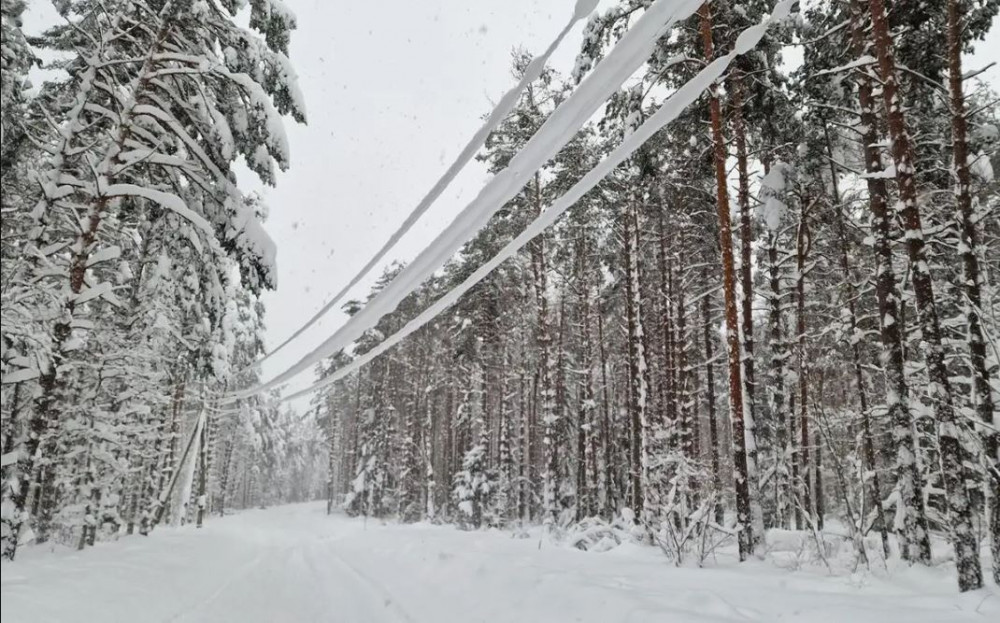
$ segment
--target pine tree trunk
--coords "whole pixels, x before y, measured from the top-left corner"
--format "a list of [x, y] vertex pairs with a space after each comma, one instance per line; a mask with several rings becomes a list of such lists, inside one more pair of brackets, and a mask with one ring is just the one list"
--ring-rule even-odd
[[681, 416], [679, 406], [678, 350], [681, 337], [678, 333], [676, 325], [676, 315], [673, 308], [675, 297], [675, 289], [673, 259], [666, 263], [665, 271], [667, 276], [666, 295], [664, 299], [667, 354], [665, 371], [668, 389], [667, 393], [668, 405], [667, 414], [669, 419], [666, 424], [671, 432], [673, 446], [689, 457], [690, 430]]
[[[83, 514], [80, 537], [77, 544], [77, 550], [83, 550], [89, 539], [89, 530], [92, 520], [94, 511], [93, 500], [93, 487], [92, 458], [93, 451], [92, 444], [88, 444], [79, 471], [79, 485], [77, 489], [77, 498], [84, 498], [86, 501], [83, 508]], [[89, 428], [93, 430], [95, 418], [91, 417]]]
[[[897, 527], [903, 539], [902, 556], [906, 559], [930, 565], [930, 544], [923, 495], [923, 480], [916, 463], [916, 446], [913, 421], [909, 409], [909, 391], [905, 375], [902, 337], [903, 325], [899, 307], [900, 297], [893, 264], [892, 237], [893, 222], [889, 211], [887, 185], [882, 175], [881, 154], [879, 148], [879, 126], [871, 76], [861, 72], [858, 82], [866, 181], [873, 220], [872, 224], [873, 248], [876, 260], [876, 290], [886, 383], [887, 420], [891, 427], [893, 443], [886, 461], [895, 466], [898, 503], [902, 508], [902, 525]], [[857, 57], [866, 54], [868, 49], [864, 0], [851, 0], [852, 51]]]
[[[722, 118], [717, 84], [713, 84], [710, 90], [710, 109], [717, 192], [717, 205], [722, 262], [729, 371], [730, 414], [733, 438], [737, 519], [739, 534], [739, 557], [742, 562], [752, 555], [755, 539], [753, 532], [746, 432], [744, 428], [743, 386], [738, 311], [733, 254], [733, 247], [726, 165], [726, 151], [722, 128]], [[706, 4], [699, 9], [700, 27], [706, 61], [714, 59], [714, 48], [710, 7]]]
[[638, 207], [633, 200], [626, 208], [622, 217], [623, 221], [627, 334], [627, 352], [629, 364], [629, 409], [631, 438], [630, 443], [630, 464], [631, 488], [630, 505], [638, 521], [642, 520], [647, 499], [650, 467], [648, 442], [649, 443], [647, 364], [645, 352], [645, 338], [642, 321], [642, 299], [639, 269]]
[[207, 504], [208, 471], [210, 467], [209, 450], [209, 426], [207, 422], [202, 425], [200, 433], [198, 459], [199, 463], [198, 467], [199, 477], [197, 490], [196, 509], [196, 528], [202, 528]]
[[425, 518], [432, 521], [436, 518], [436, 508], [435, 497], [436, 493], [435, 470], [435, 461], [436, 449], [439, 444], [435, 442], [435, 416], [433, 394], [428, 395], [425, 415], [423, 422], [424, 476]]
[[716, 524], [722, 525], [724, 518], [724, 511], [722, 503], [722, 478], [720, 460], [720, 443], [716, 411], [715, 381], [714, 370], [713, 328], [710, 312], [710, 296], [706, 294], [702, 299], [701, 309], [705, 358], [705, 373], [706, 383], [705, 388], [709, 429], [709, 439], [711, 451], [711, 462], [713, 489], [713, 494], [716, 500], [714, 507], [714, 517]]
[[893, 46], [883, 0], [870, 0], [874, 44], [882, 81], [882, 90], [901, 205], [898, 209], [904, 224], [904, 240], [908, 253], [922, 337], [921, 343], [930, 381], [929, 388], [937, 422], [941, 464], [948, 505], [960, 591], [972, 590], [982, 587], [982, 575], [969, 495], [964, 482], [962, 465], [963, 451], [951, 387], [942, 345], [940, 326], [924, 241], [920, 212], [918, 204], [912, 144], [907, 129], [902, 98], [898, 86]]
[[[688, 367], [688, 355], [687, 346], [690, 337], [687, 332], [687, 316], [683, 285], [679, 283], [676, 289], [677, 309], [677, 332], [675, 361], [677, 369], [677, 388], [679, 416], [684, 425], [686, 433], [686, 454], [696, 466], [701, 460], [701, 433], [698, 420], [694, 406], [694, 400], [690, 399], [693, 385]], [[700, 502], [700, 482], [693, 474], [688, 483], [691, 494], [691, 508], [697, 508]]]
[[511, 441], [511, 411], [509, 402], [510, 386], [510, 378], [508, 372], [510, 363], [506, 344], [502, 358], [502, 367], [499, 372], [501, 379], [497, 427], [497, 441], [498, 469], [499, 477], [497, 507], [501, 525], [506, 527], [512, 516], [512, 501], [514, 497], [512, 487], [514, 480]]
[[[160, 482], [157, 487], [157, 491], [162, 490], [165, 483], [170, 482], [174, 477], [178, 468], [176, 458], [177, 443], [180, 436], [180, 421], [186, 386], [186, 379], [182, 379], [177, 385], [172, 399], [170, 411], [169, 441], [163, 470], [160, 476]], [[156, 510], [160, 513], [165, 513], [165, 520], [170, 521], [170, 508], [161, 506]]]
[[687, 323], [683, 288], [674, 286], [673, 290], [676, 300], [676, 337], [674, 341], [675, 351], [673, 357], [676, 370], [676, 393], [678, 400], [678, 416], [685, 432], [684, 445], [685, 454], [692, 460], [697, 462], [700, 458], [699, 447], [699, 433], [696, 420], [693, 416], [687, 400], [688, 385], [687, 380]]
[[608, 373], [608, 366], [606, 350], [603, 317], [603, 312], [599, 308], [597, 312], [598, 328], [598, 340], [601, 372], [602, 394], [602, 403], [603, 407], [601, 429], [603, 464], [604, 496], [602, 511], [602, 516], [609, 520], [613, 515], [618, 501], [616, 493], [614, 467], [614, 429], [612, 423]]
[[334, 397], [330, 396], [326, 398], [327, 404], [327, 416], [329, 420], [327, 424], [327, 450], [328, 454], [327, 467], [326, 498], [326, 511], [327, 515], [332, 514], [334, 506], [335, 496], [335, 491], [337, 484], [337, 467], [338, 463], [337, 458], [340, 452], [336, 431], [338, 426], [338, 421], [337, 412], [334, 406]]
[[781, 300], [782, 296], [780, 272], [778, 262], [777, 235], [774, 231], [768, 233], [769, 309], [769, 331], [772, 355], [770, 380], [772, 416], [774, 420], [774, 445], [775, 449], [774, 486], [775, 524], [780, 527], [788, 528], [790, 519], [788, 511], [788, 460], [790, 453], [788, 426], [790, 415], [786, 410], [785, 382], [786, 378], [787, 351], [785, 347], [784, 322]]
[[[815, 489], [813, 491], [813, 496], [815, 512], [815, 520], [816, 528], [821, 532], [824, 528], [825, 503], [822, 470], [823, 464], [822, 457], [823, 457], [819, 426], [814, 429], [812, 442], [814, 449], [814, 458], [813, 469]], [[821, 398], [825, 395], [823, 387], [824, 383], [824, 374], [821, 369], [818, 374], [819, 378], [818, 389], [818, 393]]]
[[796, 332], [798, 367], [797, 374], [798, 385], [799, 429], [800, 436], [797, 460], [801, 481], [796, 484], [801, 494], [798, 507], [805, 516], [805, 524], [799, 523], [799, 529], [803, 529], [815, 520], [812, 496], [812, 466], [810, 462], [810, 450], [811, 442], [809, 428], [808, 366], [806, 353], [805, 284], [806, 259], [811, 245], [806, 217], [807, 206], [803, 204], [801, 218], [797, 229], [796, 242]]
[[[760, 503], [757, 499], [756, 478], [758, 467], [758, 453], [756, 445], [756, 410], [753, 311], [754, 295], [752, 273], [752, 251], [753, 233], [750, 203], [750, 191], [746, 134], [743, 112], [744, 80], [742, 71], [737, 67], [732, 70], [730, 79], [733, 88], [732, 121], [737, 163], [738, 181], [738, 192], [737, 201], [740, 212], [740, 235], [741, 251], [740, 274], [741, 291], [743, 380], [745, 401], [744, 412], [747, 439], [754, 441], [747, 446], [747, 459], [752, 497], [752, 512], [760, 512]], [[762, 539], [763, 515], [754, 518], [755, 536]], [[743, 59], [736, 59], [738, 64]]]
[[588, 484], [588, 450], [590, 446], [596, 451], [594, 422], [595, 400], [592, 375], [593, 361], [590, 321], [590, 291], [586, 260], [587, 247], [582, 230], [575, 246], [575, 259], [577, 294], [577, 302], [579, 317], [579, 341], [583, 349], [581, 365], [583, 377], [579, 383], [580, 406], [578, 410], [577, 427], [576, 490], [577, 505], [576, 516], [578, 521], [593, 514], [596, 510], [595, 497], [597, 491], [596, 482]]
[[670, 270], [666, 256], [667, 243], [665, 229], [663, 211], [659, 211], [658, 220], [658, 259], [660, 278], [658, 297], [660, 306], [660, 349], [661, 367], [659, 371], [658, 394], [660, 405], [660, 417], [668, 432], [668, 447], [672, 449], [682, 444], [677, 436], [679, 432], [676, 409], [676, 392], [674, 376], [675, 365], [673, 360], [674, 348], [673, 324], [671, 314]]
[[564, 291], [560, 297], [559, 316], [559, 331], [556, 349], [557, 354], [555, 364], [555, 414], [556, 418], [553, 428], [553, 441], [548, 468], [554, 476], [555, 508], [557, 517], [563, 506], [561, 495], [567, 470], [561, 465], [566, 462], [561, 456], [568, 439], [568, 419], [566, 413], [568, 403], [566, 381], [566, 349], [565, 345], [567, 332], [566, 323], [565, 302], [567, 298]]
[[[975, 411], [978, 419], [987, 425], [982, 429], [987, 466], [994, 466], [987, 472], [986, 480], [994, 510], [1000, 503], [1000, 434], [992, 429], [995, 408], [991, 388], [991, 372], [987, 365], [987, 351], [982, 326], [982, 306], [981, 283], [978, 255], [980, 248], [972, 202], [967, 122], [961, 58], [962, 52], [962, 29], [963, 11], [962, 0], [948, 0], [947, 10], [948, 78], [951, 108], [952, 144], [956, 187], [955, 192], [960, 228], [960, 251], [963, 267], [963, 282], [966, 298], [966, 317]], [[992, 542], [994, 581], [1000, 585], [1000, 516], [995, 509], [989, 526]]]
[[233, 456], [235, 452], [236, 444], [232, 439], [226, 446], [220, 479], [220, 490], [219, 501], [217, 510], [220, 517], [224, 516], [228, 499], [232, 467]]

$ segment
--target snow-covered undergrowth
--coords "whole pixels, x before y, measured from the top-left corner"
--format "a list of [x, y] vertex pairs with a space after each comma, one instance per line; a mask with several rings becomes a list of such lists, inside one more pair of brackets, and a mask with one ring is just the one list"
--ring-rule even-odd
[[[867, 535], [859, 545], [854, 542], [848, 529], [839, 522], [828, 520], [826, 529], [819, 531], [769, 529], [758, 551], [758, 562], [789, 571], [804, 570], [836, 577], [850, 577], [857, 582], [869, 577], [890, 580], [899, 573], [908, 573], [909, 564], [900, 559], [896, 537], [890, 537], [890, 555], [885, 557], [878, 533], [873, 532]], [[657, 546], [667, 562], [679, 567], [714, 567], [736, 563], [737, 553], [734, 537], [730, 531], [714, 524], [684, 529], [665, 523], [658, 532], [653, 533], [635, 523], [630, 512], [609, 521], [591, 517], [543, 535], [545, 540], [587, 552], [604, 553], [622, 546]], [[948, 573], [954, 570], [952, 549], [945, 539], [936, 537], [931, 539], [935, 573]], [[541, 527], [516, 532], [522, 538], [542, 537]], [[989, 554], [984, 546], [983, 559], [989, 564]]]
[[[387, 621], [553, 623], [563, 622], [671, 622], [783, 621], [868, 623], [995, 621], [1000, 614], [1000, 593], [995, 586], [958, 595], [949, 562], [930, 569], [899, 564], [855, 566], [848, 546], [833, 547], [826, 552], [826, 563], [809, 552], [817, 541], [809, 534], [776, 531], [768, 540], [764, 559], [738, 564], [731, 544], [721, 544], [699, 569], [695, 560], [678, 566], [658, 548], [636, 544], [633, 532], [620, 525], [591, 522], [551, 539], [539, 526], [513, 533], [499, 530], [468, 531], [428, 524], [403, 525], [325, 514], [322, 503], [249, 511], [209, 523], [203, 530], [187, 527], [161, 530], [150, 538], [128, 537], [83, 553], [25, 548], [16, 562], [2, 565], [2, 621], [13, 623], [80, 621], [123, 622], [199, 621], [284, 622], [312, 621], [358, 623]], [[586, 552], [577, 547], [582, 540], [591, 543]]]

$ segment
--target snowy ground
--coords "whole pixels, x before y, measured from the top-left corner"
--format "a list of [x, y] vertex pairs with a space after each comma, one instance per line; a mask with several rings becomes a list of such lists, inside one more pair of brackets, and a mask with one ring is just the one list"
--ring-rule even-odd
[[2, 565], [2, 623], [67, 622], [267, 622], [379, 623], [384, 622], [508, 622], [515, 623], [800, 621], [810, 623], [940, 623], [1000, 620], [1000, 593], [994, 587], [960, 596], [947, 570], [900, 568], [890, 573], [832, 576], [823, 565], [807, 564], [792, 572], [769, 560], [736, 565], [723, 556], [708, 568], [675, 568], [655, 549], [628, 545], [603, 553], [586, 553], [538, 538], [517, 539], [500, 532], [462, 532], [450, 527], [386, 525], [324, 514], [324, 504], [306, 504], [249, 512], [209, 522], [205, 528], [164, 529], [149, 538], [129, 537], [82, 553], [25, 548], [17, 562]]

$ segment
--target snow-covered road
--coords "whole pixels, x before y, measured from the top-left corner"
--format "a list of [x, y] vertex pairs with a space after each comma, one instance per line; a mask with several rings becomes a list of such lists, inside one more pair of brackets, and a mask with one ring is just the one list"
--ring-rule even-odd
[[2, 566], [2, 623], [69, 622], [132, 623], [157, 622], [267, 623], [500, 622], [521, 623], [596, 622], [658, 622], [801, 621], [811, 623], [940, 623], [1000, 620], [1000, 597], [993, 588], [958, 596], [953, 579], [941, 570], [897, 569], [888, 580], [869, 576], [831, 577], [821, 565], [790, 571], [760, 560], [739, 566], [720, 559], [713, 568], [675, 568], [655, 549], [626, 546], [604, 553], [585, 553], [537, 538], [515, 539], [503, 532], [462, 532], [450, 527], [386, 525], [324, 514], [323, 504], [307, 504], [249, 512], [209, 522], [205, 528], [166, 529], [149, 538], [130, 537], [80, 553], [26, 548], [20, 561]]

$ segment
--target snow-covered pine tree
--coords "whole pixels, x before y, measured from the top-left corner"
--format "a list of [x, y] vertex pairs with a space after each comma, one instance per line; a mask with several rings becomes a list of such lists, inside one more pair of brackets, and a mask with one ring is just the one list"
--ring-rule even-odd
[[[22, 115], [26, 146], [17, 150], [19, 163], [35, 162], [34, 178], [15, 204], [23, 247], [17, 261], [4, 266], [12, 286], [4, 290], [4, 301], [19, 301], [20, 321], [4, 326], [5, 347], [19, 335], [33, 336], [12, 359], [16, 369], [5, 375], [4, 403], [19, 413], [4, 441], [15, 460], [4, 462], [3, 491], [4, 556], [13, 557], [26, 517], [33, 507], [39, 539], [47, 538], [59, 509], [79, 498], [91, 525], [98, 496], [105, 505], [111, 489], [130, 490], [135, 504], [118, 502], [126, 508], [142, 508], [137, 491], [144, 491], [147, 505], [157, 486], [140, 485], [136, 473], [154, 474], [161, 459], [130, 449], [96, 464], [101, 451], [77, 431], [106, 428], [141, 446], [160, 394], [150, 373], [161, 362], [200, 384], [220, 384], [228, 375], [227, 303], [241, 287], [253, 291], [274, 285], [273, 246], [261, 227], [262, 205], [239, 192], [231, 166], [241, 157], [267, 183], [274, 182], [274, 166], [288, 166], [287, 146], [281, 127], [282, 114], [304, 121], [304, 112], [287, 55], [288, 36], [295, 19], [279, 2], [253, 2], [250, 30], [238, 25], [236, 14], [243, 3], [166, 2], [70, 2], [59, 5], [66, 23], [39, 36], [38, 44], [61, 53], [55, 64], [67, 77], [44, 85]], [[58, 474], [73, 467], [60, 459], [69, 444], [90, 447], [83, 479], [74, 486]], [[160, 281], [183, 280], [200, 310], [185, 309], [168, 293], [151, 290], [165, 261], [167, 268]], [[124, 393], [111, 409], [94, 412], [92, 426], [76, 427], [74, 413], [91, 401], [101, 405], [106, 392]], [[192, 310], [208, 323], [193, 342], [175, 337], [190, 330]], [[127, 345], [136, 340], [154, 356], [129, 366]], [[16, 17], [18, 3], [4, 3], [6, 55], [9, 17]], [[96, 489], [97, 469], [111, 479]], [[123, 298], [117, 288], [131, 288], [131, 295]], [[3, 67], [17, 70], [16, 58]], [[113, 475], [134, 460], [138, 465]], [[187, 352], [177, 359], [169, 350]]]

